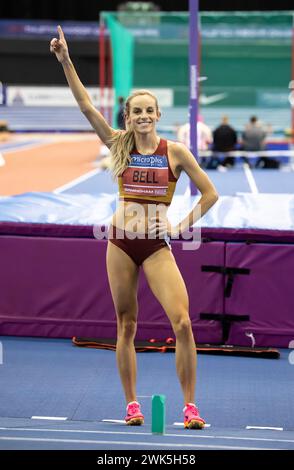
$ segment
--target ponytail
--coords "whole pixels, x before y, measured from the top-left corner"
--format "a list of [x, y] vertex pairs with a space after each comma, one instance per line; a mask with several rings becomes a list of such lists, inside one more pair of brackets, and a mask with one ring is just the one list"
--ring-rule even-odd
[[130, 129], [125, 131], [118, 131], [113, 137], [111, 141], [111, 156], [112, 154], [111, 163], [111, 168], [113, 179], [117, 180], [118, 176], [120, 176], [128, 166], [131, 160], [130, 154], [133, 150], [135, 146], [135, 136], [133, 130]]

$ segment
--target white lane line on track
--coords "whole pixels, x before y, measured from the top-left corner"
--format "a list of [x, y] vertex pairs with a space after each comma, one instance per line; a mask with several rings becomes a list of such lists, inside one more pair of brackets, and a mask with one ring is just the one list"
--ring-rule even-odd
[[258, 194], [259, 192], [258, 188], [257, 187], [256, 182], [253, 176], [253, 174], [248, 164], [249, 163], [244, 163], [243, 166], [245, 174], [246, 177], [250, 188], [252, 193], [254, 194]]
[[[40, 432], [73, 433], [89, 434], [122, 435], [133, 435], [152, 436], [152, 432], [118, 431], [87, 430], [72, 429], [36, 428], [18, 428], [0, 427], [0, 431], [9, 431]], [[176, 437], [198, 439], [220, 439], [252, 441], [271, 442], [294, 443], [294, 439], [276, 439], [272, 438], [252, 437], [227, 436], [223, 435], [207, 435], [203, 434], [203, 431], [196, 431], [188, 432], [184, 433], [179, 434], [175, 433], [167, 433], [163, 436], [170, 437]]]
[[283, 427], [276, 427], [260, 426], [246, 426], [246, 429], [250, 430], [251, 429], [264, 430], [268, 430], [283, 431]]
[[5, 165], [6, 163], [2, 154], [0, 152], [0, 167], [6, 166]]
[[47, 442], [77, 444], [91, 444], [95, 445], [99, 444], [114, 445], [138, 446], [157, 447], [166, 447], [170, 448], [174, 447], [185, 448], [201, 448], [237, 450], [276, 450], [272, 448], [238, 447], [234, 446], [208, 445], [193, 444], [173, 443], [142, 442], [138, 441], [111, 441], [89, 440], [67, 439], [36, 438], [32, 438], [12, 437], [4, 436], [0, 437], [0, 441], [15, 441], [38, 442]]
[[108, 419], [103, 419], [102, 422], [112, 423], [125, 424], [126, 424], [125, 421], [126, 420], [122, 420]]
[[70, 189], [75, 186], [102, 172], [102, 170], [98, 168], [98, 169], [93, 170], [77, 178], [62, 186], [58, 188], [53, 191], [53, 194], [58, 194], [62, 193], [67, 190]]
[[67, 417], [58, 417], [42, 416], [32, 416], [31, 419], [40, 420], [51, 420], [64, 421], [68, 419]]

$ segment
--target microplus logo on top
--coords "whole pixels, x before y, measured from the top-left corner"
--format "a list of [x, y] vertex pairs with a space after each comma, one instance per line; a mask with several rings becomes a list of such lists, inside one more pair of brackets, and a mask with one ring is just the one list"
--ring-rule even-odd
[[161, 168], [161, 167], [165, 168], [167, 165], [167, 160], [166, 156], [155, 155], [151, 156], [145, 155], [147, 156], [141, 155], [132, 155], [132, 160], [130, 166], [133, 167], [131, 166], [156, 167]]

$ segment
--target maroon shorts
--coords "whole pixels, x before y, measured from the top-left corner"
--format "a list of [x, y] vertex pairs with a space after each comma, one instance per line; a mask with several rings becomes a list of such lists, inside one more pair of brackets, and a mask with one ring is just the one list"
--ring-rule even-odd
[[148, 239], [146, 234], [144, 238], [139, 238], [136, 233], [128, 232], [110, 225], [108, 235], [108, 240], [115, 245], [122, 249], [134, 262], [138, 266], [142, 265], [143, 262], [151, 255], [162, 248], [167, 247], [171, 249], [169, 242], [169, 238], [164, 238]]

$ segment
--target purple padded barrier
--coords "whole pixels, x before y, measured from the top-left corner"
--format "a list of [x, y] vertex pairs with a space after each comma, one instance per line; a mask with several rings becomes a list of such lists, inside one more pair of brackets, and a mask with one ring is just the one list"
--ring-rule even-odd
[[[107, 242], [84, 238], [61, 238], [18, 236], [0, 236], [0, 335], [63, 337], [81, 336], [86, 337], [114, 338], [116, 334], [116, 326], [115, 315], [106, 273], [106, 250]], [[180, 242], [175, 242], [173, 250], [189, 291], [192, 323], [194, 332], [198, 342], [218, 343], [222, 337], [219, 322], [199, 321], [199, 312], [206, 311], [218, 312], [222, 305], [223, 280], [216, 274], [201, 274], [201, 264], [224, 263], [224, 242], [204, 243], [199, 251], [182, 251]], [[139, 318], [138, 339], [149, 339], [153, 337], [162, 341], [172, 334], [170, 324], [164, 312], [154, 297], [143, 276], [140, 283], [139, 302], [140, 307]]]
[[229, 337], [227, 343], [232, 345], [251, 346], [253, 341], [246, 334], [253, 334], [256, 346], [269, 347], [288, 347], [290, 341], [294, 339], [294, 307], [293, 284], [294, 260], [294, 245], [284, 245], [256, 244], [246, 245], [238, 243], [228, 243], [226, 247], [226, 267], [249, 268], [252, 272], [248, 275], [236, 275], [230, 297], [225, 299], [225, 310], [227, 314], [240, 315], [250, 315], [250, 322], [232, 323]]
[[[204, 312], [217, 313], [222, 312], [223, 306], [223, 279], [218, 274], [212, 273], [201, 273], [201, 266], [204, 264], [212, 264], [223, 265], [224, 261], [224, 243], [220, 242], [203, 243], [198, 251], [186, 251], [182, 249], [182, 243], [175, 240], [172, 244], [172, 251], [185, 282], [189, 296], [190, 316], [192, 322], [192, 326], [195, 338], [198, 343], [220, 343], [222, 336], [222, 330], [218, 321], [199, 320], [200, 313]], [[174, 336], [169, 322], [164, 311], [154, 296], [150, 293], [150, 289], [145, 280], [145, 276], [141, 275], [139, 290], [139, 317], [137, 339], [141, 340], [154, 338], [161, 341]]]
[[59, 237], [62, 238], [93, 238], [93, 225], [78, 225], [60, 224], [38, 223], [16, 222], [0, 222], [0, 236], [2, 235], [23, 236], [53, 238]]
[[116, 324], [112, 301], [106, 275], [105, 259], [107, 242], [93, 239], [74, 239], [27, 237], [0, 237], [0, 256], [1, 260], [0, 275], [0, 335], [11, 335], [61, 337], [83, 336], [106, 337], [114, 337], [116, 330]]

